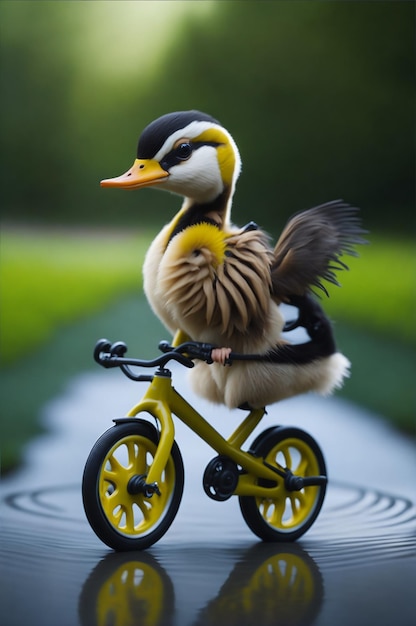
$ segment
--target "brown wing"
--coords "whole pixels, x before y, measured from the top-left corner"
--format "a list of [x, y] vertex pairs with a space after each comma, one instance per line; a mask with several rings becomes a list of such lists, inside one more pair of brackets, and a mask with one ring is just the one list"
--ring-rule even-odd
[[270, 305], [271, 281], [270, 268], [272, 253], [265, 235], [261, 230], [243, 230], [227, 233], [210, 224], [203, 223], [191, 226], [174, 237], [169, 244], [159, 268], [159, 279], [167, 307], [174, 316], [181, 328], [186, 328], [186, 319], [192, 318], [193, 324], [200, 323], [201, 327], [212, 326], [218, 327], [223, 335], [230, 337], [236, 330], [240, 333], [247, 333], [254, 328], [263, 328], [263, 322]]
[[360, 225], [360, 220], [357, 215], [358, 209], [347, 204], [340, 200], [336, 200], [296, 214], [289, 221], [283, 231], [274, 249], [274, 260], [271, 267], [273, 293], [276, 298], [284, 300], [291, 295], [301, 295], [312, 287], [318, 287], [328, 294], [322, 280], [338, 285], [335, 272], [349, 267], [339, 258], [345, 254], [357, 256], [354, 245], [367, 242], [361, 237], [365, 232]]

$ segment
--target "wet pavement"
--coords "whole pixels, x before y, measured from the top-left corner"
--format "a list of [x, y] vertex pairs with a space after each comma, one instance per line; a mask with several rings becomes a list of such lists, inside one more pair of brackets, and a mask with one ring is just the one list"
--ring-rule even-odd
[[[44, 409], [44, 420], [49, 432], [28, 446], [25, 468], [1, 482], [1, 601], [3, 626], [68, 626], [187, 625], [330, 626], [352, 625], [409, 626], [416, 621], [414, 585], [416, 570], [415, 540], [416, 522], [416, 447], [413, 443], [370, 414], [342, 400], [304, 396], [273, 406], [253, 435], [274, 424], [295, 425], [308, 431], [319, 443], [325, 455], [330, 481], [324, 506], [314, 526], [295, 544], [262, 544], [244, 524], [236, 497], [222, 503], [208, 499], [201, 486], [205, 466], [216, 453], [178, 421], [176, 437], [185, 462], [185, 490], [180, 509], [168, 533], [146, 552], [115, 554], [97, 539], [84, 517], [81, 500], [81, 478], [86, 458], [95, 440], [112, 424], [111, 418], [123, 415], [144, 391], [138, 384], [124, 379], [119, 371], [100, 372], [83, 374], [69, 383], [66, 393], [50, 402]], [[211, 406], [188, 392], [182, 369], [174, 367], [175, 385], [222, 434], [229, 435], [245, 414]]]

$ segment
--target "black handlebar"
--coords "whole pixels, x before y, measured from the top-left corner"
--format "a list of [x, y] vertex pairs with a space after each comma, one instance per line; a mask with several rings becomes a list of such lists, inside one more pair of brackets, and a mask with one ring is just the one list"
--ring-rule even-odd
[[[127, 350], [127, 346], [123, 341], [119, 341], [112, 343], [106, 339], [100, 339], [96, 344], [94, 351], [94, 360], [100, 365], [108, 369], [111, 368], [119, 367], [126, 376], [133, 380], [140, 381], [152, 381], [152, 376], [139, 375], [133, 372], [130, 368], [132, 366], [136, 367], [153, 368], [155, 367], [164, 368], [169, 361], [175, 361], [186, 367], [190, 368], [194, 367], [193, 359], [197, 359], [202, 360], [210, 364], [213, 363], [211, 356], [212, 350], [217, 346], [207, 343], [189, 341], [175, 347], [171, 346], [167, 341], [160, 341], [158, 348], [164, 353], [155, 359], [145, 360], [125, 357]], [[233, 360], [246, 360], [259, 359], [259, 355], [245, 355], [232, 352], [226, 362], [226, 364], [231, 364]]]
[[127, 345], [123, 342], [119, 341], [114, 343], [109, 342], [107, 339], [102, 339], [97, 342], [94, 351], [94, 358], [97, 363], [106, 368], [120, 367], [124, 373], [135, 380], [141, 380], [148, 379], [148, 377], [138, 377], [130, 371], [129, 366], [133, 366], [149, 368], [158, 367], [162, 368], [171, 360], [176, 361], [188, 368], [192, 368], [194, 364], [191, 359], [184, 355], [179, 350], [175, 349], [151, 360], [145, 360], [125, 357], [127, 350]]

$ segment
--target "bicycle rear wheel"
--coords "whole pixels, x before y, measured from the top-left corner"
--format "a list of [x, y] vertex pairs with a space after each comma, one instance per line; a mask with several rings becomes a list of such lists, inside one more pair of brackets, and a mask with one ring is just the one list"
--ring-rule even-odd
[[177, 445], [175, 441], [158, 485], [159, 493], [153, 493], [150, 497], [143, 493], [135, 493], [130, 487], [132, 478], [140, 476], [146, 477], [153, 461], [158, 444], [158, 433], [151, 423], [139, 419], [135, 419], [124, 423], [118, 423], [103, 434], [94, 445], [86, 462], [82, 484], [82, 494], [85, 513], [92, 528], [98, 537], [110, 547], [117, 551], [142, 550], [157, 542], [167, 531], [176, 516], [183, 493], [184, 477], [183, 461]]
[[[304, 534], [313, 524], [319, 513], [324, 500], [326, 489], [326, 484], [307, 486], [300, 490], [288, 490], [283, 479], [277, 478], [279, 489], [279, 496], [275, 498], [269, 498], [250, 496], [243, 496], [239, 498], [240, 507], [244, 520], [252, 531], [259, 537], [265, 541], [294, 541]], [[262, 457], [268, 465], [291, 470], [294, 475], [302, 477], [319, 476], [326, 476], [326, 469], [323, 455], [316, 441], [307, 433], [298, 428], [290, 427], [278, 427], [268, 430], [257, 438], [250, 451], [256, 456]], [[268, 482], [260, 478], [256, 484], [263, 486], [268, 486]]]

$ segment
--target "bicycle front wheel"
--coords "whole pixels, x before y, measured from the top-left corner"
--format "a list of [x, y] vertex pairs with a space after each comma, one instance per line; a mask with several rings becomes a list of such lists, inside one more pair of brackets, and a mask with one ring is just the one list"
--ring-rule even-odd
[[159, 493], [155, 493], [150, 497], [143, 493], [131, 493], [129, 486], [133, 477], [141, 476], [146, 477], [153, 461], [158, 444], [158, 433], [152, 424], [143, 420], [136, 419], [132, 421], [117, 424], [104, 433], [93, 446], [85, 466], [82, 484], [82, 494], [85, 513], [92, 528], [98, 537], [110, 547], [117, 551], [142, 550], [154, 544], [165, 534], [175, 518], [182, 497], [184, 481], [184, 471], [182, 457], [175, 441], [158, 485]]
[[[326, 490], [326, 484], [307, 486], [300, 490], [288, 490], [281, 478], [278, 497], [274, 498], [247, 496], [243, 496], [239, 498], [241, 512], [245, 521], [251, 530], [259, 537], [265, 541], [295, 541], [309, 529], [317, 517], [323, 504]], [[268, 465], [290, 470], [293, 474], [304, 478], [315, 476], [326, 476], [326, 469], [324, 459], [320, 448], [314, 439], [307, 433], [300, 429], [292, 427], [276, 427], [267, 431], [254, 442], [251, 451], [255, 456], [262, 457]], [[258, 484], [267, 487], [267, 481], [259, 479]]]

